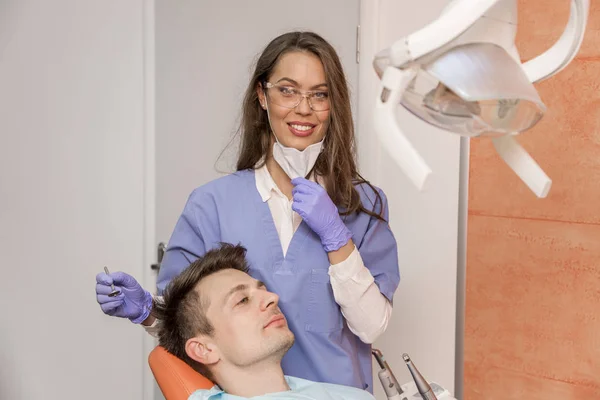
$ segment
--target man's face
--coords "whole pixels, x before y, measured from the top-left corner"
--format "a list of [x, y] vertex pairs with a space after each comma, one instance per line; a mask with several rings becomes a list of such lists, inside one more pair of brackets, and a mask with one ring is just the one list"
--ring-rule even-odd
[[222, 361], [241, 367], [250, 365], [271, 357], [281, 358], [294, 343], [294, 335], [289, 329], [285, 317], [281, 312], [278, 306], [279, 297], [275, 294], [267, 291], [263, 283], [254, 279], [242, 271], [231, 269], [226, 269], [204, 278], [196, 288], [204, 300], [208, 300], [209, 304], [206, 309], [206, 316], [215, 329], [211, 339], [218, 349]]

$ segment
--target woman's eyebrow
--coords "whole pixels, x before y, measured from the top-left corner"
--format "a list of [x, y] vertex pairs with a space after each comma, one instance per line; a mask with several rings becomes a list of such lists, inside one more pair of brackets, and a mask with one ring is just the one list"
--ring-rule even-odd
[[[280, 78], [276, 83], [279, 83], [283, 81], [287, 81], [292, 84], [296, 86], [300, 86], [297, 81], [287, 77], [282, 77], [284, 78]], [[322, 87], [327, 87], [327, 83], [322, 83], [315, 85], [310, 88], [311, 90], [316, 89]]]
[[283, 81], [287, 81], [297, 86], [299, 86], [297, 82], [296, 81], [292, 79], [287, 77], [285, 77], [278, 79], [276, 83], [278, 83]]

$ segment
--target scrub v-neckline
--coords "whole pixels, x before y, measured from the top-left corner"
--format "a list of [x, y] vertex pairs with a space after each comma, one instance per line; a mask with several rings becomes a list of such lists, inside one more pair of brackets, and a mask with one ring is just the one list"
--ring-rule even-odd
[[251, 190], [255, 192], [254, 196], [256, 208], [262, 222], [266, 242], [273, 259], [273, 269], [278, 270], [282, 273], [292, 273], [294, 264], [300, 253], [300, 251], [304, 246], [310, 232], [308, 225], [302, 220], [296, 230], [293, 234], [285, 256], [283, 253], [283, 249], [270, 208], [267, 201], [263, 201], [256, 187], [256, 175], [253, 169], [251, 178], [248, 183], [252, 186]]

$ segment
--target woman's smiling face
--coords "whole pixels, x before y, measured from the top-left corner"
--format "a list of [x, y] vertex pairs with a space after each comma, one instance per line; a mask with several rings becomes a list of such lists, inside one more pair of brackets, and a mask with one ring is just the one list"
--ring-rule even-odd
[[[268, 109], [271, 127], [277, 139], [283, 146], [295, 148], [302, 151], [312, 144], [320, 142], [324, 137], [327, 130], [330, 111], [328, 90], [324, 68], [319, 58], [312, 53], [296, 51], [283, 55], [277, 63], [269, 79], [270, 88], [257, 88], [259, 99], [263, 108]], [[313, 107], [309, 104], [308, 98], [300, 97], [300, 101], [294, 108], [289, 108], [290, 98], [296, 92], [312, 92], [311, 100]], [[312, 108], [320, 109], [324, 111], [316, 111]], [[288, 107], [281, 105], [287, 103]]]

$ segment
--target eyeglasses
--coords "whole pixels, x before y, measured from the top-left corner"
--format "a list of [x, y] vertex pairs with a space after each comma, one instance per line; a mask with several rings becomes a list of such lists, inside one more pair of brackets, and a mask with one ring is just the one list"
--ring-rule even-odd
[[306, 98], [310, 107], [314, 111], [324, 111], [329, 110], [330, 106], [328, 91], [302, 91], [289, 86], [278, 84], [273, 84], [269, 82], [265, 82], [264, 85], [267, 89], [275, 89], [271, 94], [270, 99], [276, 104], [283, 107], [293, 109], [297, 107], [305, 97]]

